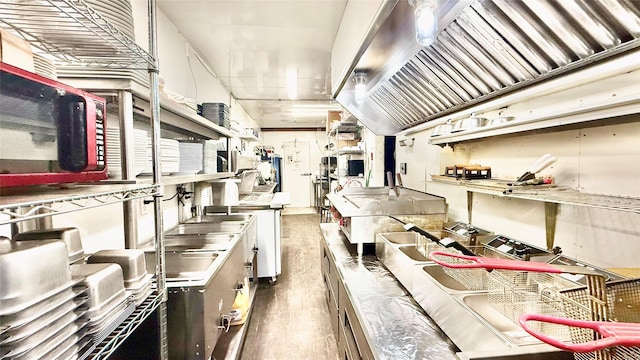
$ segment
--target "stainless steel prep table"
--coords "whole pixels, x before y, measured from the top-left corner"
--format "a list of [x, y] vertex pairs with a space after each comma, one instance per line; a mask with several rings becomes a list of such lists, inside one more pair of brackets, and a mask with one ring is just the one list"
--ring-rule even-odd
[[270, 278], [272, 283], [277, 280], [277, 276], [281, 274], [281, 210], [286, 205], [290, 203], [290, 194], [287, 192], [279, 192], [275, 193], [267, 192], [254, 192], [241, 198], [239, 204], [230, 207], [218, 205], [210, 206], [206, 206], [204, 210], [204, 214], [224, 213], [230, 211], [235, 214], [244, 213], [253, 213], [257, 219], [257, 225], [259, 230], [257, 236], [257, 246], [258, 250], [257, 257], [258, 264], [257, 269], [257, 277], [263, 277]]
[[456, 359], [457, 349], [405, 291], [389, 271], [373, 256], [357, 256], [355, 246], [348, 241], [335, 223], [322, 223], [320, 227], [331, 257], [330, 261], [335, 263], [341, 281], [363, 332], [374, 359]]

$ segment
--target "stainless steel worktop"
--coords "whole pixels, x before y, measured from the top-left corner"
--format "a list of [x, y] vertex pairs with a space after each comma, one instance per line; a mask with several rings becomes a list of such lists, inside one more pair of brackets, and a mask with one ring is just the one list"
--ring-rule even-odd
[[[229, 206], [232, 212], [239, 212], [257, 210], [280, 209], [284, 208], [284, 206], [290, 204], [290, 193], [286, 192], [279, 192], [275, 193], [256, 191], [240, 197], [238, 205]], [[226, 212], [229, 208], [228, 206], [220, 205], [205, 206], [205, 213], [221, 213]]]
[[402, 223], [388, 216], [390, 215], [399, 218], [404, 222], [412, 223], [421, 228], [441, 228], [446, 219], [446, 203], [444, 198], [430, 194], [406, 188], [399, 188], [397, 193], [388, 187], [365, 187], [363, 188], [346, 188], [336, 193], [326, 194], [327, 198], [339, 214], [338, 218], [341, 229], [351, 243], [374, 243], [376, 234], [380, 232], [402, 231]]
[[373, 353], [376, 359], [456, 359], [457, 349], [435, 324], [405, 291], [391, 273], [373, 256], [357, 256], [355, 246], [349, 243], [335, 223], [319, 224], [325, 240], [329, 246], [331, 254], [355, 311]]
[[390, 214], [408, 215], [415, 214], [421, 215], [424, 214], [446, 213], [446, 205], [444, 199], [441, 197], [406, 188], [398, 188], [399, 196], [388, 187], [374, 188], [346, 188], [337, 193], [331, 193], [326, 195], [332, 204], [343, 217], [352, 217], [377, 215], [384, 216]]

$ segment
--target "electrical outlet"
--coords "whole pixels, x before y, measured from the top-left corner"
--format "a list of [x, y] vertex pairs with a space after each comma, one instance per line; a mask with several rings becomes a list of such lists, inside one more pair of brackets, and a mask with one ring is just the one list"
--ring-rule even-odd
[[406, 175], [407, 173], [407, 163], [400, 163], [400, 171], [401, 173]]

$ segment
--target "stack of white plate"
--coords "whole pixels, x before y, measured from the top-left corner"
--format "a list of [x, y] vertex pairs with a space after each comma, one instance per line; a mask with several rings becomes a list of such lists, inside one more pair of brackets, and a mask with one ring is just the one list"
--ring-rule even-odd
[[107, 21], [125, 35], [131, 39], [135, 39], [134, 22], [130, 0], [113, 0], [109, 1], [99, 0], [85, 0], [85, 3], [94, 10]]
[[151, 141], [148, 131], [140, 129], [134, 129], [134, 170], [135, 176], [143, 172], [147, 165], [151, 155], [150, 143]]
[[[70, 64], [63, 62], [58, 64], [57, 71], [58, 78], [95, 78], [118, 79], [127, 79], [132, 80], [147, 87], [149, 83], [149, 77], [147, 72], [143, 70], [138, 70], [118, 68], [108, 68], [88, 67], [83, 64]], [[134, 22], [130, 0], [114, 0], [110, 1], [96, 0], [85, 0], [85, 3], [94, 10], [105, 20], [122, 34], [132, 40], [135, 40]], [[95, 40], [102, 43], [86, 45], [104, 46], [104, 41], [97, 36]]]
[[196, 112], [198, 111], [198, 104], [196, 99], [192, 98], [185, 97], [181, 104], [182, 105], [187, 108]]
[[203, 145], [204, 146], [203, 151], [204, 162], [203, 167], [203, 173], [210, 174], [217, 173], [217, 147], [218, 145], [216, 140], [206, 140]]
[[149, 86], [149, 76], [147, 72], [143, 70], [123, 69], [101, 68], [94, 68], [81, 65], [64, 65], [58, 64], [57, 71], [58, 78], [82, 78], [105, 79], [125, 79], [134, 81], [144, 86]]
[[179, 142], [176, 140], [163, 138], [161, 141], [161, 153], [162, 173], [175, 173], [179, 172], [180, 166], [180, 155]]
[[179, 141], [179, 155], [180, 159], [179, 166], [179, 173], [184, 174], [195, 174], [199, 173], [203, 171], [203, 143], [198, 141], [199, 142], [189, 141]]
[[196, 99], [183, 96], [183, 95], [167, 88], [163, 88], [162, 90], [165, 95], [172, 100], [178, 104], [182, 105], [182, 106], [195, 112], [198, 112], [198, 104]]
[[121, 167], [121, 154], [120, 150], [119, 129], [117, 128], [107, 128], [106, 130], [107, 162], [107, 166], [108, 174], [109, 178], [121, 178], [122, 174]]
[[[174, 173], [178, 173], [180, 170], [180, 154], [179, 143], [177, 140], [162, 138], [160, 140], [160, 154], [161, 170], [163, 175], [168, 175]], [[152, 174], [152, 157], [150, 155], [146, 166], [142, 174], [148, 175]], [[151, 154], [151, 143], [149, 143], [149, 154]]]
[[[118, 128], [107, 128], [106, 131], [107, 156], [108, 172], [110, 178], [122, 178], [121, 163], [121, 154], [119, 134], [120, 132]], [[147, 166], [150, 156], [150, 138], [147, 131], [142, 129], [134, 129], [134, 176], [136, 176], [143, 172]]]
[[38, 53], [34, 53], [33, 56], [34, 67], [35, 73], [39, 75], [50, 79], [57, 80], [57, 75], [55, 63], [50, 59]]

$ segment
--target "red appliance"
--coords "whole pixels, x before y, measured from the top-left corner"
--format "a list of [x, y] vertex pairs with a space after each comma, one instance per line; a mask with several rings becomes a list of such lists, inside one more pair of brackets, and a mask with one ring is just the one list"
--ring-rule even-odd
[[94, 95], [10, 65], [0, 62], [0, 187], [11, 187], [44, 184], [97, 181], [107, 178], [106, 159], [105, 130], [106, 104], [104, 99]]

